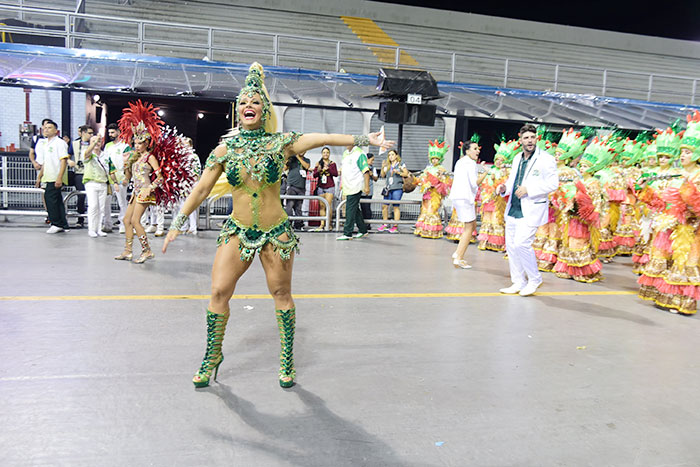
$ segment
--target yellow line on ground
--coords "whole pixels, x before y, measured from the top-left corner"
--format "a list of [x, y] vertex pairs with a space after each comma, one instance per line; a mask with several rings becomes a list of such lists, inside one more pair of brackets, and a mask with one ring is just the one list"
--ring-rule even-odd
[[[210, 295], [87, 295], [85, 296], [0, 296], [0, 301], [95, 301], [128, 300], [142, 301], [147, 300], [208, 300]], [[505, 296], [497, 292], [465, 293], [447, 292], [445, 293], [365, 293], [343, 294], [295, 294], [294, 298], [301, 299], [363, 298], [455, 298], [478, 297], [488, 297]], [[537, 296], [597, 296], [620, 295], [636, 295], [636, 291], [565, 291], [563, 292], [537, 292]], [[272, 299], [269, 294], [243, 294], [233, 296], [232, 300], [245, 300]]]

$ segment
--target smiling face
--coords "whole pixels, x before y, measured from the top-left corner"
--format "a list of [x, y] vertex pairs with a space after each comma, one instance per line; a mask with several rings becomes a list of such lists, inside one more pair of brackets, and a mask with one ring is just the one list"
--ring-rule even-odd
[[328, 161], [330, 158], [330, 151], [328, 148], [324, 148], [322, 151], [322, 158], [326, 161]]
[[242, 127], [247, 130], [251, 130], [260, 128], [264, 122], [262, 120], [263, 106], [262, 98], [256, 93], [251, 96], [243, 95], [238, 101], [238, 113], [239, 121]]
[[396, 151], [392, 150], [388, 152], [388, 158], [390, 162], [392, 164], [396, 162], [398, 158], [398, 154]]
[[466, 155], [470, 158], [475, 161], [477, 160], [480, 153], [480, 148], [478, 144], [473, 142], [469, 143], [469, 147], [466, 151]]
[[660, 167], [664, 168], [668, 168], [670, 164], [670, 158], [668, 155], [664, 154], [659, 154], [657, 155], [658, 159], [658, 163]]

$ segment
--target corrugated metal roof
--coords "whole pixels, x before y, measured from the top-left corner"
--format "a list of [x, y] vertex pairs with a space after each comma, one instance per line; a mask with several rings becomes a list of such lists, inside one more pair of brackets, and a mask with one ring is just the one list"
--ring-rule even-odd
[[[248, 65], [100, 51], [2, 43], [0, 47], [0, 84], [96, 91], [102, 91], [169, 96], [198, 96], [229, 101], [235, 98], [247, 74]], [[512, 89], [462, 83], [438, 82], [443, 98], [432, 102], [445, 114], [524, 120], [567, 125], [611, 126], [634, 129], [647, 129], [663, 127], [699, 107], [582, 94]], [[278, 103], [299, 103], [349, 108], [377, 109], [378, 100], [365, 97], [376, 91], [377, 76], [330, 72], [269, 66], [266, 70], [266, 84], [273, 100]]]

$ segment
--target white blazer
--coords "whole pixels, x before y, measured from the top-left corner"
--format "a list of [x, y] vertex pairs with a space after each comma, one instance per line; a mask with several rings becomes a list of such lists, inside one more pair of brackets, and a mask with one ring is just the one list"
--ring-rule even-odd
[[[559, 184], [555, 158], [543, 150], [536, 148], [527, 167], [521, 184], [527, 189], [527, 195], [520, 199], [523, 216], [529, 226], [537, 227], [548, 223], [549, 204], [548, 195], [557, 189]], [[505, 209], [505, 216], [509, 212], [516, 187], [513, 187], [523, 152], [514, 157], [509, 177], [505, 184], [506, 189], [502, 196], [510, 196]]]

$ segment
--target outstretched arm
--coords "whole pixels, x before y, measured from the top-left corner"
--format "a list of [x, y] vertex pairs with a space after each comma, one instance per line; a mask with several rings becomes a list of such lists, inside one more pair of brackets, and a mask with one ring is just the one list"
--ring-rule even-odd
[[[365, 136], [358, 136], [338, 134], [311, 133], [302, 135], [292, 144], [286, 147], [286, 153], [287, 157], [296, 154], [302, 153], [312, 149], [324, 146], [367, 146], [367, 140], [361, 141]], [[375, 146], [390, 147], [394, 145], [394, 141], [385, 141], [384, 128], [378, 132], [367, 134], [369, 144]]]

